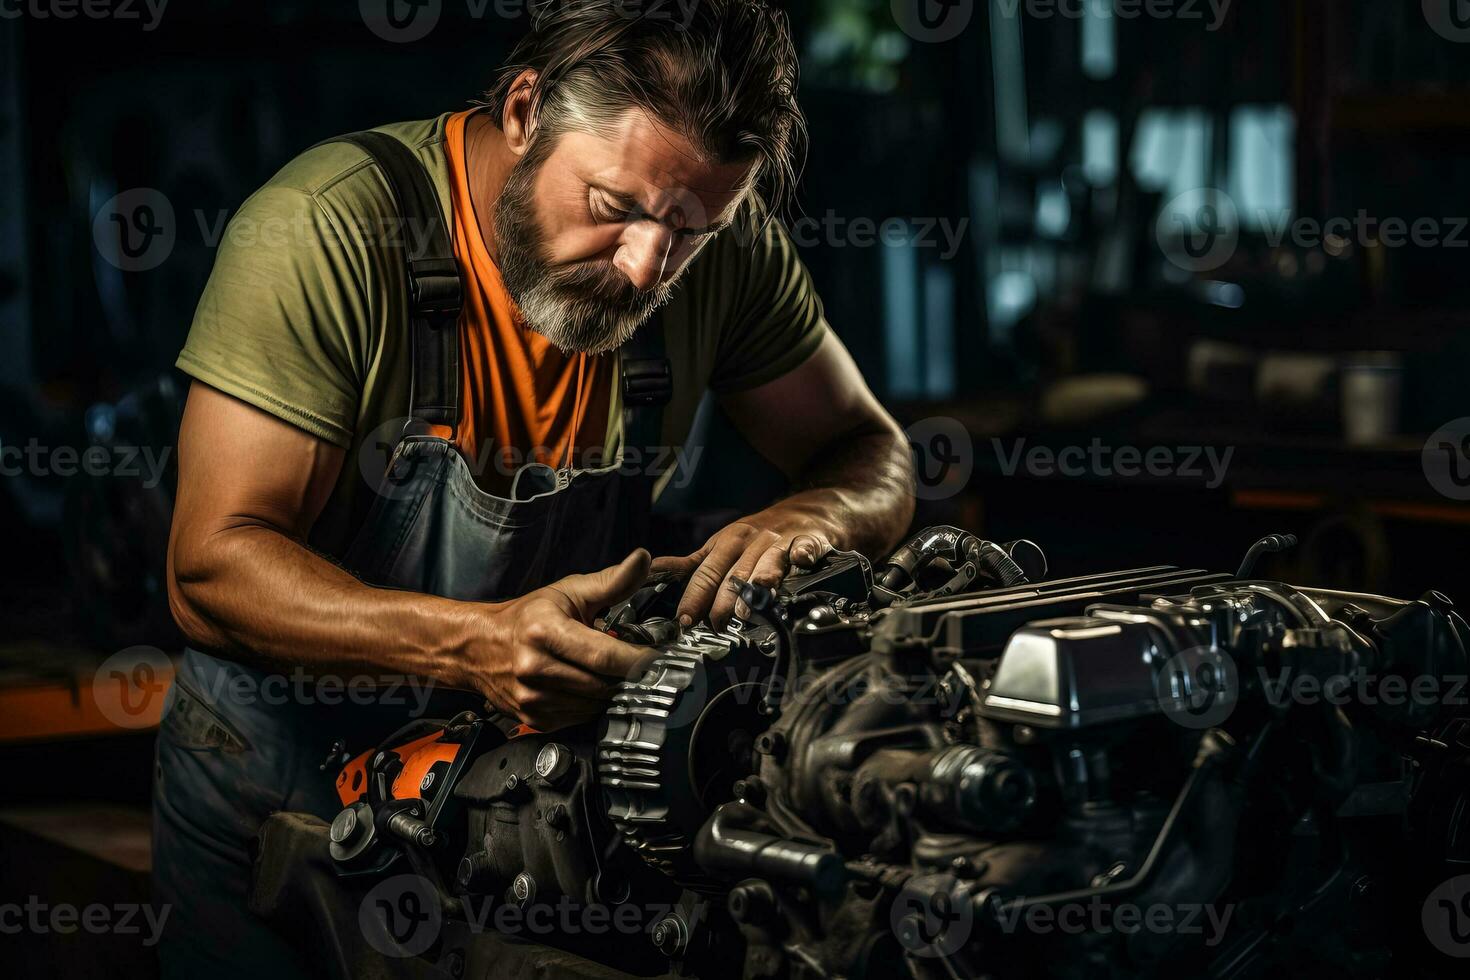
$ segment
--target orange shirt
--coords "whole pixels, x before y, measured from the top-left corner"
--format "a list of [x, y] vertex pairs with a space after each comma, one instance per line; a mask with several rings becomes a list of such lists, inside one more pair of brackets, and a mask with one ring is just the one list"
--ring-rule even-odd
[[574, 457], [589, 448], [601, 448], [606, 437], [612, 380], [616, 370], [616, 355], [563, 354], [544, 337], [519, 325], [513, 304], [485, 244], [470, 196], [465, 160], [465, 111], [449, 117], [445, 130], [451, 192], [453, 246], [464, 280], [464, 305], [460, 320], [461, 416], [455, 442], [486, 490], [503, 493], [518, 462], [534, 460], [556, 467], [568, 465], [569, 447]]

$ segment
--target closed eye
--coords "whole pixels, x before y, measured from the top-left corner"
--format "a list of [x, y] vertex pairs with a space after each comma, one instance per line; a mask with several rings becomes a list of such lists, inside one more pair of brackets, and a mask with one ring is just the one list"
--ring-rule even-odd
[[625, 223], [634, 219], [634, 209], [616, 207], [602, 195], [597, 195], [593, 200], [591, 211], [595, 220], [607, 223]]
[[624, 224], [642, 221], [652, 221], [669, 228], [672, 233], [683, 240], [710, 236], [723, 230], [732, 223], [725, 221], [698, 228], [674, 226], [669, 219], [659, 219], [631, 201], [615, 203], [608, 193], [599, 188], [593, 188], [591, 212], [594, 220], [604, 223]]

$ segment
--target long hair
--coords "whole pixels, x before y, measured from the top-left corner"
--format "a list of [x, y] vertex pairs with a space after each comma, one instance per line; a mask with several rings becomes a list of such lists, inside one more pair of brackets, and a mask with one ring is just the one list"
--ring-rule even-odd
[[534, 5], [531, 32], [516, 45], [482, 99], [499, 127], [513, 83], [527, 69], [537, 72], [530, 98], [530, 116], [537, 130], [532, 140], [553, 139], [572, 128], [599, 133], [630, 108], [639, 108], [689, 138], [697, 150], [718, 163], [754, 161], [758, 201], [777, 212], [789, 205], [806, 151], [806, 124], [797, 103], [798, 63], [786, 16], [762, 0], [698, 0], [692, 5], [650, 4], [637, 0], [565, 0]]

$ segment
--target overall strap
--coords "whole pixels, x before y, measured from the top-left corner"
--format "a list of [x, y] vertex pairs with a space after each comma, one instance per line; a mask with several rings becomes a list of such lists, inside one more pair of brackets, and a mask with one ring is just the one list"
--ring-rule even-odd
[[661, 444], [663, 411], [672, 396], [672, 372], [671, 363], [665, 353], [664, 316], [659, 310], [642, 325], [620, 351], [623, 416], [623, 448], [636, 447], [642, 452]]
[[411, 359], [410, 420], [406, 433], [419, 424], [456, 428], [460, 413], [458, 320], [462, 305], [462, 284], [450, 237], [437, 194], [422, 164], [403, 142], [382, 132], [364, 131], [337, 137], [332, 141], [352, 142], [369, 154], [380, 167], [397, 204], [402, 231], [398, 243], [403, 250], [406, 265]]

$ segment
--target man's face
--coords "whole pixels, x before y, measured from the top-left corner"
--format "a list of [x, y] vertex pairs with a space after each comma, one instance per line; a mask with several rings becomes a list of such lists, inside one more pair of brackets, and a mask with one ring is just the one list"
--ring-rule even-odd
[[497, 205], [495, 219], [499, 265], [507, 290], [529, 326], [565, 351], [599, 353], [618, 348], [669, 296], [678, 277], [711, 236], [729, 224], [746, 195], [753, 163], [712, 163], [701, 159], [686, 137], [653, 121], [644, 112], [629, 110], [602, 135], [572, 130], [561, 135], [547, 153], [531, 148], [512, 170]]

